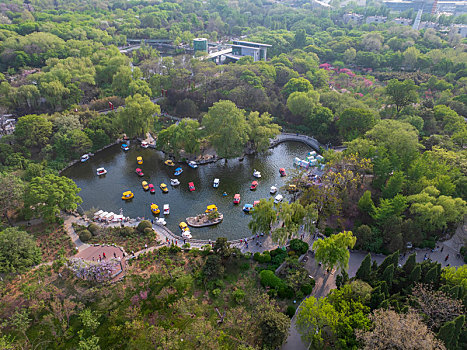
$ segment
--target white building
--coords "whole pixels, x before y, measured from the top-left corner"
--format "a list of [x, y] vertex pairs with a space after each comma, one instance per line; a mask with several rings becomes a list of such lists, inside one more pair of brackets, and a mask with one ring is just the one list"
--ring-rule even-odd
[[352, 21], [358, 24], [359, 24], [363, 23], [364, 17], [364, 16], [360, 14], [351, 13], [347, 13], [343, 15], [343, 20], [346, 24]]
[[405, 26], [410, 26], [412, 23], [412, 19], [408, 18], [402, 18], [398, 17], [400, 18], [395, 18], [393, 21], [398, 24]]
[[368, 24], [374, 23], [377, 24], [381, 24], [386, 23], [387, 19], [387, 17], [381, 16], [370, 16], [366, 18], [365, 23]]
[[451, 32], [458, 34], [462, 36], [462, 38], [466, 38], [467, 36], [467, 25], [459, 24], [455, 24], [451, 26]]

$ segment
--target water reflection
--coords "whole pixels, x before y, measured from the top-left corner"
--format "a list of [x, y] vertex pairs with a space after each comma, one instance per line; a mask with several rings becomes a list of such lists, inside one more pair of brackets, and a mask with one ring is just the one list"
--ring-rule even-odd
[[[83, 199], [82, 209], [87, 210], [93, 207], [118, 213], [121, 207], [125, 216], [152, 218], [150, 203], [156, 203], [161, 209], [164, 204], [170, 204], [170, 215], [165, 216], [168, 228], [177, 233], [179, 222], [190, 216], [194, 216], [204, 211], [207, 205], [216, 204], [220, 212], [224, 213], [224, 221], [216, 226], [190, 230], [194, 238], [205, 239], [214, 239], [220, 236], [236, 239], [251, 235], [248, 227], [249, 217], [241, 211], [245, 203], [252, 203], [256, 200], [270, 197], [269, 191], [271, 186], [282, 187], [286, 178], [280, 178], [279, 169], [284, 167], [289, 174], [295, 156], [303, 158], [312, 148], [296, 142], [288, 142], [279, 145], [265, 154], [254, 156], [246, 156], [242, 162], [238, 160], [220, 161], [193, 169], [185, 165], [181, 165], [184, 171], [178, 178], [182, 184], [176, 187], [170, 186], [170, 178], [176, 178], [173, 174], [176, 167], [169, 167], [163, 164], [164, 156], [161, 152], [150, 149], [143, 149], [133, 143], [129, 152], [123, 152], [118, 145], [101, 152], [85, 163], [78, 164], [66, 170], [63, 174], [73, 179], [81, 189], [80, 195]], [[141, 184], [144, 179], [156, 187], [156, 194], [144, 191]], [[126, 202], [121, 200], [122, 191], [132, 190], [135, 195], [133, 200]], [[102, 166], [109, 172], [105, 176], [97, 177], [95, 170]], [[233, 197], [236, 192], [241, 195], [241, 205], [233, 205]], [[162, 182], [169, 185], [169, 193], [164, 194], [158, 187]], [[257, 179], [259, 184], [256, 191], [250, 191], [250, 184]], [[191, 181], [195, 182], [196, 192], [190, 192], [187, 185]], [[252, 176], [254, 169], [260, 171], [262, 176], [259, 180]], [[139, 166], [145, 174], [139, 178], [134, 171]], [[219, 188], [213, 188], [213, 178], [220, 178]], [[136, 156], [142, 156], [144, 163], [137, 166]], [[225, 191], [228, 195], [222, 196]]]

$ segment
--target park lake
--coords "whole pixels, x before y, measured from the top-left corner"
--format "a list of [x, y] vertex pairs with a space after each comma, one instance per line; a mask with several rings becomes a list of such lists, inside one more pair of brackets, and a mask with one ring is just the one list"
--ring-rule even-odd
[[[82, 198], [81, 210], [86, 211], [92, 208], [119, 213], [121, 208], [124, 215], [131, 218], [143, 217], [149, 219], [154, 218], [150, 210], [151, 203], [157, 204], [161, 210], [164, 204], [170, 204], [170, 215], [165, 215], [167, 226], [173, 233], [180, 234], [178, 224], [190, 216], [195, 216], [205, 211], [207, 205], [215, 204], [224, 216], [223, 222], [216, 226], [190, 229], [194, 239], [215, 239], [221, 235], [234, 240], [252, 235], [247, 225], [251, 218], [241, 210], [243, 205], [264, 198], [271, 198], [270, 187], [275, 186], [279, 188], [278, 193], [286, 195], [284, 187], [287, 177], [280, 177], [279, 168], [285, 168], [289, 174], [293, 167], [293, 158], [304, 157], [311, 149], [308, 145], [296, 142], [285, 142], [262, 154], [247, 156], [242, 161], [233, 158], [227, 162], [220, 160], [214, 163], [200, 165], [197, 169], [193, 169], [184, 164], [169, 167], [163, 163], [165, 158], [163, 153], [152, 149], [143, 149], [133, 141], [128, 152], [123, 151], [116, 145], [98, 153], [85, 163], [79, 163], [65, 170], [62, 174], [74, 180], [81, 189], [79, 194]], [[141, 185], [142, 180], [155, 185], [156, 189], [155, 195], [144, 191]], [[121, 199], [122, 192], [130, 190], [136, 195], [131, 201], [126, 202]], [[102, 166], [108, 171], [107, 175], [100, 177], [96, 176], [96, 170]], [[240, 205], [233, 205], [233, 196], [237, 193], [241, 195]], [[161, 183], [168, 184], [169, 192], [165, 194], [158, 188]], [[176, 187], [170, 186], [170, 178], [179, 178], [180, 185]], [[250, 184], [257, 179], [259, 184], [256, 191], [250, 191]], [[176, 177], [173, 172], [177, 166], [183, 167], [183, 173]], [[190, 192], [187, 185], [191, 181], [195, 183], [196, 191]], [[134, 171], [139, 166], [145, 174], [139, 178]], [[213, 188], [213, 178], [220, 178], [219, 188]], [[261, 172], [262, 178], [254, 179], [253, 173], [255, 169]], [[142, 155], [144, 163], [138, 166], [135, 159]], [[162, 213], [157, 217], [163, 217]], [[224, 191], [227, 195], [223, 196]]]

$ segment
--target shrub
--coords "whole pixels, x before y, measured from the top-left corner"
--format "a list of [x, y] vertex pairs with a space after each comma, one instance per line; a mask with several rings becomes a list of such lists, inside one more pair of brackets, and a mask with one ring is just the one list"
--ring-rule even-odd
[[309, 247], [308, 243], [298, 239], [293, 239], [290, 241], [290, 245], [289, 248], [297, 253], [297, 255], [301, 255], [307, 252], [309, 248]]
[[150, 221], [147, 220], [143, 220], [138, 224], [137, 229], [139, 232], [143, 233], [146, 228], [152, 228], [152, 225]]
[[295, 293], [294, 294], [294, 290], [289, 286], [284, 283], [283, 284], [283, 285], [279, 287], [278, 291], [278, 295], [280, 298], [289, 299], [293, 298]]
[[295, 315], [296, 309], [293, 305], [289, 305], [286, 310], [285, 314], [291, 318]]
[[119, 234], [124, 237], [127, 237], [132, 235], [136, 232], [134, 228], [132, 227], [126, 226], [124, 227], [119, 229]]
[[[300, 289], [304, 295], [308, 295], [311, 294], [314, 284], [313, 282], [313, 286], [312, 284], [303, 284], [300, 288]], [[313, 280], [314, 283], [315, 281]]]
[[173, 245], [171, 247], [170, 245], [169, 251], [170, 253], [175, 254], [181, 252], [181, 248], [177, 246]]
[[212, 293], [214, 297], [217, 297], [221, 292], [222, 291], [218, 288], [217, 288], [213, 290]]
[[236, 303], [239, 304], [243, 302], [245, 297], [245, 292], [241, 289], [236, 289], [232, 294], [233, 297]]
[[271, 257], [269, 253], [270, 252], [265, 251], [265, 252], [261, 254], [262, 253], [256, 252], [253, 257], [255, 261], [257, 261], [261, 263], [266, 263], [271, 261]]
[[87, 228], [91, 233], [93, 236], [97, 235], [99, 228], [99, 227], [96, 223], [92, 223], [90, 224], [89, 224]]
[[92, 238], [92, 235], [90, 231], [86, 229], [83, 229], [79, 234], [79, 239], [84, 243], [88, 241]]
[[300, 300], [304, 298], [304, 294], [300, 289], [295, 295], [296, 299]]
[[251, 265], [247, 262], [244, 263], [243, 262], [240, 266], [240, 270], [242, 271], [246, 271], [249, 270], [250, 266]]
[[184, 249], [190, 249], [191, 246], [190, 243], [186, 242], [188, 243], [186, 243], [181, 247]]
[[334, 230], [332, 228], [328, 227], [326, 227], [324, 231], [324, 235], [327, 237], [331, 236], [334, 232]]
[[260, 281], [262, 285], [266, 287], [267, 286], [273, 288], [277, 288], [285, 286], [285, 283], [271, 271], [269, 270], [264, 270], [260, 272]]
[[146, 227], [148, 228], [145, 228], [143, 232], [147, 235], [151, 235], [155, 232], [154, 231], [152, 228]]

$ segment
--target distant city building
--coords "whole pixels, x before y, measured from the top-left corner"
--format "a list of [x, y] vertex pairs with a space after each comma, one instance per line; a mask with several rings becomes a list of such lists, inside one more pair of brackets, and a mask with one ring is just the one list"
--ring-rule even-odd
[[460, 35], [464, 38], [466, 38], [467, 36], [467, 25], [456, 24], [451, 26], [452, 32], [453, 32]]
[[238, 41], [234, 40], [232, 47], [232, 53], [224, 56], [231, 60], [236, 61], [242, 57], [247, 56], [251, 56], [255, 62], [261, 60], [267, 60], [267, 48], [271, 47], [271, 45], [244, 41]]
[[446, 1], [424, 0], [386, 0], [382, 3], [392, 11], [396, 11], [401, 12], [409, 10], [417, 11], [421, 9], [425, 13], [440, 14], [438, 13], [446, 12], [455, 15], [459, 15], [467, 13], [467, 1], [463, 0], [456, 1], [454, 0]]
[[387, 17], [381, 16], [368, 16], [365, 21], [366, 24], [369, 24], [374, 23], [379, 24], [386, 23], [387, 19]]
[[8, 115], [4, 115], [0, 116], [0, 137], [4, 135], [8, 135], [13, 133], [15, 129], [16, 121], [17, 120], [12, 117], [14, 116], [10, 114]]
[[343, 15], [343, 20], [346, 24], [350, 22], [351, 21], [356, 23], [359, 24], [363, 23], [364, 17], [364, 16], [360, 14], [351, 13], [347, 13]]
[[406, 26], [410, 26], [412, 23], [412, 19], [408, 18], [395, 18], [393, 21], [398, 24]]
[[420, 23], [418, 30], [426, 29], [430, 28], [435, 29], [438, 27], [438, 24], [434, 22], [423, 21], [421, 22]]

